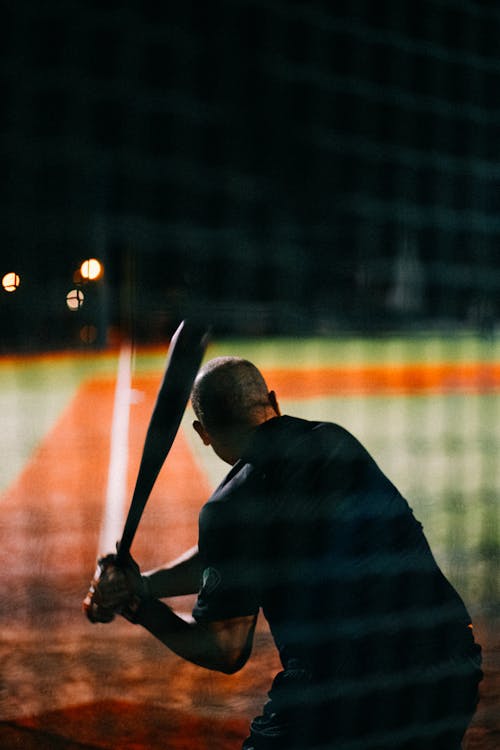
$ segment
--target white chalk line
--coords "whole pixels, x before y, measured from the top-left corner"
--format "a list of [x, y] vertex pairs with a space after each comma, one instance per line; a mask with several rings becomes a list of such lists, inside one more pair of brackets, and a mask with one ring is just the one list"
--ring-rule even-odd
[[110, 455], [104, 514], [101, 525], [98, 554], [114, 552], [123, 530], [125, 515], [125, 506], [127, 494], [127, 476], [129, 449], [129, 419], [131, 396], [131, 387], [132, 353], [130, 344], [123, 344], [120, 350], [115, 391], [112, 423], [110, 441]]

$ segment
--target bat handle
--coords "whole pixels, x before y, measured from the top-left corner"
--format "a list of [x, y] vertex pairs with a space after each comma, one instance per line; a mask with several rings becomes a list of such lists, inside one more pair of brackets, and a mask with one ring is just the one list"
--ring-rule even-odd
[[117, 542], [116, 547], [116, 565], [120, 566], [126, 564], [131, 557], [130, 550], [133, 539], [131, 537], [130, 541], [122, 538], [122, 540]]

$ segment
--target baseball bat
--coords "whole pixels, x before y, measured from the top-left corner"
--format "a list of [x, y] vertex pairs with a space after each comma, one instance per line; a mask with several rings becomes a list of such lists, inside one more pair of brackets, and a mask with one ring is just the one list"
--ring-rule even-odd
[[[175, 439], [188, 402], [193, 384], [207, 347], [209, 334], [208, 328], [190, 320], [183, 320], [175, 332], [170, 342], [167, 362], [147, 431], [136, 481], [121, 539], [117, 546], [116, 565], [126, 560], [144, 510], [155, 482]], [[88, 595], [84, 601], [83, 608], [89, 619], [95, 621], [92, 615], [92, 601], [93, 587], [100, 574], [99, 567]]]

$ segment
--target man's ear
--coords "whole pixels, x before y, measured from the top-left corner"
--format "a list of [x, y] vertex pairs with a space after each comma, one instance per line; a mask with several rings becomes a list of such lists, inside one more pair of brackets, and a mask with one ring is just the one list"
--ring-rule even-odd
[[199, 420], [195, 420], [192, 425], [197, 434], [199, 435], [205, 446], [211, 445], [211, 440], [207, 432]]
[[276, 394], [274, 390], [271, 390], [268, 395], [269, 401], [277, 416], [281, 416], [281, 412], [277, 399]]

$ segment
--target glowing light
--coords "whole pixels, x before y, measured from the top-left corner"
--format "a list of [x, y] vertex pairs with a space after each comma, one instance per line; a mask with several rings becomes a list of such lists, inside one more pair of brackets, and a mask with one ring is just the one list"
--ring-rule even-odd
[[84, 300], [84, 296], [83, 292], [79, 289], [72, 289], [66, 296], [66, 302], [67, 306], [71, 311], [75, 311], [79, 309], [83, 304]]
[[2, 281], [2, 286], [5, 291], [10, 293], [15, 292], [18, 288], [20, 284], [20, 279], [19, 275], [14, 272], [9, 272], [3, 276]]
[[91, 258], [86, 260], [81, 264], [80, 271], [82, 278], [88, 280], [97, 280], [102, 275], [103, 269], [101, 263], [96, 258]]

